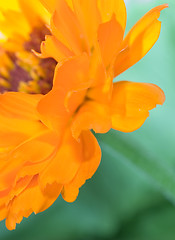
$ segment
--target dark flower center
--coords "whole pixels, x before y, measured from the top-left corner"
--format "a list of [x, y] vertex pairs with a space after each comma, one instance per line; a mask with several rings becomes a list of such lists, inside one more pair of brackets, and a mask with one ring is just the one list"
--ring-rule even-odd
[[56, 64], [55, 60], [50, 58], [48, 59], [41, 59], [34, 55], [33, 50], [40, 53], [40, 46], [41, 42], [45, 39], [45, 35], [49, 35], [50, 33], [48, 29], [44, 26], [37, 28], [33, 29], [33, 30], [29, 37], [29, 41], [24, 43], [24, 52], [12, 52], [6, 51], [6, 54], [12, 63], [12, 68], [8, 69], [8, 77], [0, 73], [0, 93], [5, 93], [3, 92], [10, 91], [32, 93], [37, 93], [46, 94], [51, 90], [53, 81], [54, 71]]

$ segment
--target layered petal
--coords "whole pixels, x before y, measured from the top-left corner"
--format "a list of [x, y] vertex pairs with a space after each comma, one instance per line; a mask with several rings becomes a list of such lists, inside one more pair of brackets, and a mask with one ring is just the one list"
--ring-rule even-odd
[[55, 35], [58, 40], [68, 47], [70, 51], [74, 52], [74, 54], [78, 55], [87, 50], [87, 41], [82, 31], [81, 26], [76, 16], [65, 0], [58, 0], [56, 6], [56, 10], [53, 15], [51, 22], [51, 28], [53, 35]]
[[42, 192], [39, 186], [38, 181], [38, 175], [35, 175], [25, 190], [12, 200], [8, 207], [9, 208], [7, 217], [6, 221], [6, 225], [9, 230], [15, 229], [16, 225], [16, 223], [20, 223], [23, 217], [27, 217], [33, 212], [37, 213], [43, 211], [49, 207], [57, 198], [60, 193], [62, 186], [59, 185], [54, 183], [54, 184], [46, 186], [49, 188], [44, 192]]
[[154, 8], [151, 10], [140, 19], [129, 32], [124, 40], [123, 45], [122, 43], [121, 51], [117, 57], [116, 59], [115, 66], [115, 76], [119, 75], [121, 73], [136, 63], [147, 54], [147, 53], [153, 46], [157, 40], [159, 36], [161, 27], [161, 23], [158, 19], [160, 15], [161, 10], [162, 10], [168, 7], [168, 6], [169, 5], [165, 4]]
[[91, 79], [88, 78], [89, 60], [86, 54], [81, 55], [83, 56], [73, 58], [65, 62], [62, 66], [58, 66], [56, 70], [54, 81], [54, 85], [53, 90], [48, 93], [38, 104], [38, 110], [40, 114], [41, 119], [49, 128], [54, 129], [59, 132], [62, 132], [68, 123], [69, 119], [83, 101], [85, 96], [86, 92], [91, 83]]
[[83, 104], [83, 105], [79, 110], [73, 119], [71, 128], [73, 136], [74, 136], [77, 140], [80, 135], [82, 131], [83, 130], [92, 129], [97, 133], [105, 133], [110, 130], [111, 126], [110, 112], [109, 107], [108, 105], [103, 104], [93, 101], [88, 101]]
[[50, 58], [50, 57], [54, 58], [57, 62], [61, 62], [74, 55], [66, 46], [59, 41], [53, 36], [48, 35], [45, 40], [41, 44], [41, 54], [39, 54], [37, 53], [38, 56], [44, 58]]
[[81, 135], [81, 138], [83, 142], [83, 150], [84, 158], [76, 175], [70, 183], [64, 185], [64, 187], [61, 193], [65, 201], [69, 202], [73, 202], [77, 197], [79, 192], [79, 188], [84, 184], [87, 179], [91, 178], [97, 169], [100, 163], [101, 157], [101, 152], [100, 148], [96, 139], [90, 131], [83, 131]]
[[153, 84], [145, 83], [139, 83], [123, 81], [122, 82], [118, 82], [114, 84], [113, 92], [112, 97], [111, 106], [112, 128], [124, 132], [131, 132], [139, 128], [144, 123], [146, 119], [149, 115], [149, 110], [155, 108], [157, 104], [163, 104], [165, 100], [165, 96], [162, 90], [157, 86]]
[[83, 143], [81, 139], [79, 142], [74, 139], [69, 129], [65, 131], [62, 143], [59, 147], [55, 156], [51, 159], [46, 167], [42, 172], [39, 177], [40, 181], [40, 185], [41, 185], [43, 189], [47, 184], [51, 184], [55, 182], [59, 184], [65, 184], [69, 182], [73, 179], [77, 172], [80, 166], [81, 162], [83, 158], [83, 152], [82, 145]]
[[[46, 130], [45, 129], [44, 125], [40, 122], [36, 111], [36, 107], [38, 103], [42, 96], [40, 95], [32, 95], [21, 93], [9, 93], [11, 92], [0, 95], [0, 135], [2, 136], [6, 133], [8, 139], [8, 136], [11, 138], [10, 142], [14, 137], [16, 132], [17, 133], [28, 136], [28, 137], [38, 133], [44, 130]], [[7, 141], [7, 139], [4, 140]]]
[[[24, 175], [22, 176], [23, 169], [27, 165], [34, 164], [46, 161], [48, 161], [55, 156], [56, 152], [54, 150], [58, 148], [60, 141], [59, 137], [55, 134], [55, 133], [47, 131], [48, 132], [43, 133], [38, 136], [23, 142], [15, 148], [8, 153], [6, 157], [2, 160], [1, 159], [0, 168], [1, 173], [0, 178], [0, 190], [3, 190], [9, 187], [13, 187], [15, 185], [19, 178], [23, 177]], [[39, 172], [42, 170], [41, 165], [39, 171]], [[29, 172], [25, 174], [28, 176]]]

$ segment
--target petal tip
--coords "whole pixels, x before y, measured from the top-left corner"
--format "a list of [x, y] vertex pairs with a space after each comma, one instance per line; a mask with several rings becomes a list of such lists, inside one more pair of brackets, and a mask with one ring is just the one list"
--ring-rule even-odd
[[167, 3], [163, 4], [158, 6], [158, 7], [161, 12], [162, 10], [169, 7], [169, 4]]

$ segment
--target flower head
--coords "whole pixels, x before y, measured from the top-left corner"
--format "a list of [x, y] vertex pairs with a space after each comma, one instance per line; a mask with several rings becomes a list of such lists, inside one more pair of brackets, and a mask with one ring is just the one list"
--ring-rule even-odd
[[[153, 84], [139, 83], [135, 83], [126, 81], [113, 83], [114, 78], [140, 60], [152, 47], [158, 38], [160, 33], [161, 24], [158, 19], [160, 15], [160, 11], [168, 6], [167, 4], [161, 5], [151, 10], [141, 19], [136, 24], [124, 38], [125, 27], [126, 23], [126, 8], [123, 0], [91, 0], [87, 1], [75, 0], [63, 0], [55, 1], [49, 6], [48, 1], [41, 0], [52, 13], [51, 24], [51, 28], [52, 36], [46, 36], [46, 40], [41, 45], [41, 57], [53, 57], [58, 63], [55, 73], [53, 90], [43, 99], [43, 107], [41, 107], [42, 101], [39, 105], [39, 112], [46, 117], [49, 124], [53, 124], [54, 118], [58, 118], [57, 114], [52, 114], [51, 111], [55, 112], [54, 105], [57, 109], [56, 100], [62, 103], [67, 109], [68, 115], [76, 111], [71, 127], [74, 137], [78, 136], [82, 129], [92, 129], [96, 132], [102, 133], [107, 131], [111, 128], [125, 132], [130, 132], [139, 128], [144, 122], [149, 115], [149, 110], [153, 109], [158, 104], [163, 104], [165, 97], [163, 91], [157, 86]], [[48, 99], [53, 106], [52, 108], [43, 108]], [[62, 89], [65, 93], [65, 95], [57, 93]], [[79, 69], [84, 69], [84, 74], [80, 74]], [[76, 106], [69, 106], [72, 102], [74, 102]], [[53, 12], [53, 4], [56, 8]], [[52, 117], [48, 120], [50, 114]]]
[[[52, 90], [46, 94], [6, 93], [0, 95], [0, 137], [5, 140], [0, 142], [0, 190], [0, 219], [6, 218], [6, 224], [9, 229], [14, 229], [16, 224], [20, 222], [23, 217], [27, 217], [33, 212], [37, 213], [46, 209], [56, 200], [60, 193], [66, 201], [70, 202], [75, 200], [81, 187], [87, 179], [93, 175], [99, 165], [101, 157], [101, 152], [97, 141], [90, 130], [92, 129], [98, 133], [105, 133], [111, 128], [126, 132], [134, 131], [140, 127], [149, 115], [149, 110], [153, 109], [158, 104], [163, 104], [165, 99], [163, 91], [157, 86], [153, 84], [122, 81], [113, 83], [113, 78], [140, 60], [149, 50], [158, 38], [160, 30], [160, 23], [158, 19], [161, 10], [168, 5], [163, 5], [153, 9], [148, 13], [135, 25], [123, 40], [126, 21], [126, 12], [124, 0], [54, 0], [50, 1], [40, 0], [52, 15], [50, 27], [52, 35], [48, 35], [41, 45], [41, 54], [35, 53], [41, 58], [37, 61], [41, 61], [45, 58], [54, 58], [58, 63], [55, 71]], [[5, 47], [5, 52], [3, 56], [7, 57], [7, 51]], [[32, 47], [35, 51], [39, 50]]]

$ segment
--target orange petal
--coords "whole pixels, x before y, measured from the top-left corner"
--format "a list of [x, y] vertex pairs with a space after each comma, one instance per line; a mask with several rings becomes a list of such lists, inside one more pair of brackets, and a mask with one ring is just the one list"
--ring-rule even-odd
[[124, 33], [124, 32], [120, 24], [117, 22], [115, 14], [114, 14], [109, 22], [106, 22], [100, 25], [98, 31], [98, 38], [101, 50], [103, 60], [106, 67], [108, 67], [112, 62], [116, 56], [117, 53], [121, 45], [123, 39]]
[[40, 0], [40, 1], [47, 10], [51, 13], [53, 13], [55, 9], [56, 4], [56, 0], [48, 0], [50, 1], [46, 0]]
[[51, 29], [54, 36], [61, 42], [68, 47], [70, 51], [74, 52], [77, 56], [77, 54], [81, 54], [82, 52], [87, 50], [87, 46], [85, 37], [82, 32], [80, 24], [74, 13], [65, 0], [58, 0], [56, 6], [56, 11], [55, 11], [51, 20]]
[[153, 84], [122, 81], [123, 82], [118, 82], [114, 84], [112, 99], [111, 104], [112, 127], [117, 130], [124, 132], [131, 132], [139, 128], [144, 123], [146, 119], [149, 115], [149, 110], [155, 108], [157, 104], [163, 104], [165, 100], [165, 96], [162, 90], [157, 86]]
[[100, 24], [101, 20], [100, 14], [97, 5], [97, 1], [95, 0], [81, 1], [83, 0], [72, 0], [75, 12], [76, 15], [81, 25], [84, 32], [88, 39], [90, 49], [93, 45], [94, 41], [95, 40], [99, 24]]
[[4, 131], [3, 133], [1, 129], [0, 134], [0, 139], [3, 139], [3, 141], [0, 141], [0, 146], [1, 150], [3, 147], [5, 151], [6, 147], [7, 148], [15, 147], [16, 146], [27, 139], [28, 137], [28, 135], [18, 132], [12, 131], [8, 132]]
[[[14, 187], [10, 189], [11, 190], [7, 193], [6, 198], [6, 200], [4, 202], [6, 206], [7, 207], [9, 203], [14, 197], [19, 195], [29, 184], [31, 181], [33, 177], [34, 176], [30, 176], [26, 175], [25, 177], [19, 179]], [[0, 198], [1, 201], [3, 199], [1, 198]]]
[[56, 69], [54, 80], [54, 89], [58, 87], [64, 90], [65, 91], [65, 95], [64, 104], [67, 110], [73, 113], [76, 109], [82, 102], [85, 96], [86, 92], [86, 90], [90, 87], [92, 83], [92, 79], [90, 78], [89, 77], [89, 60], [88, 55], [84, 54], [77, 57], [75, 57], [71, 59], [64, 63], [60, 68], [59, 64]]
[[65, 92], [76, 91], [78, 91], [86, 89], [89, 87], [92, 81], [93, 80], [89, 80], [88, 76], [89, 70], [89, 58], [86, 54], [82, 54], [82, 55], [75, 57], [72, 58], [65, 62], [60, 66], [60, 65], [57, 66], [54, 79], [54, 88], [58, 88], [57, 87], [61, 88], [65, 90]]
[[74, 55], [73, 54], [66, 46], [65, 46], [60, 42], [53, 36], [48, 35], [45, 40], [41, 44], [41, 54], [37, 54], [39, 57], [46, 58], [52, 57], [53, 58], [58, 62], [62, 61], [67, 58]]
[[71, 116], [70, 112], [67, 111], [64, 105], [65, 94], [64, 90], [60, 89], [54, 89], [56, 90], [52, 90], [46, 95], [44, 97], [39, 103], [37, 108], [40, 115], [40, 118], [43, 123], [50, 129], [53, 130], [55, 130], [61, 135], [63, 131], [64, 133], [64, 129], [66, 126], [70, 116]]
[[89, 59], [86, 54], [81, 55], [83, 56], [76, 57], [69, 60], [62, 65], [57, 67], [55, 73], [53, 90], [48, 93], [38, 104], [38, 110], [40, 114], [41, 119], [49, 128], [54, 129], [61, 133], [66, 125], [70, 117], [77, 108], [82, 102], [85, 96], [86, 90], [90, 85], [92, 80], [88, 78], [89, 63]]
[[22, 0], [18, 0], [21, 10], [22, 14], [24, 15], [28, 22], [30, 26], [34, 27], [38, 27], [39, 25], [43, 25], [43, 23], [41, 22], [48, 23], [49, 25], [50, 16], [49, 12], [46, 9], [41, 3], [40, 0], [32, 0], [28, 1]]
[[64, 187], [62, 191], [62, 196], [66, 202], [73, 202], [77, 197], [79, 192], [79, 188], [84, 184], [86, 180], [92, 177], [97, 169], [100, 163], [101, 157], [101, 152], [100, 148], [96, 139], [90, 131], [85, 131], [81, 133], [81, 138], [83, 141], [83, 146], [84, 160], [83, 160], [77, 173], [73, 180], [68, 184], [64, 185]]
[[106, 133], [111, 127], [110, 111], [109, 110], [108, 105], [98, 103], [94, 101], [86, 101], [75, 116], [73, 120], [72, 125], [71, 127], [73, 136], [74, 136], [77, 140], [80, 135], [82, 130], [92, 129], [97, 133]]
[[82, 159], [83, 150], [82, 149], [82, 143], [81, 141], [79, 142], [74, 139], [71, 134], [70, 130], [67, 130], [64, 135], [63, 141], [58, 150], [56, 156], [52, 159], [50, 161], [45, 169], [40, 175], [40, 183], [43, 189], [47, 184], [50, 184], [56, 182], [60, 184], [64, 184], [69, 182], [73, 179], [77, 172], [80, 166]]
[[15, 229], [16, 223], [20, 223], [23, 217], [28, 217], [32, 212], [37, 213], [43, 211], [49, 207], [57, 198], [59, 195], [62, 188], [62, 186], [57, 184], [48, 185], [48, 189], [44, 192], [42, 192], [38, 184], [38, 176], [36, 175], [28, 186], [21, 194], [14, 198], [9, 208], [9, 212], [6, 221], [6, 225], [9, 230]]
[[59, 144], [59, 140], [60, 140], [58, 136], [51, 132], [46, 132], [34, 138], [22, 143], [11, 151], [3, 161], [1, 159], [0, 173], [1, 171], [0, 178], [0, 189], [2, 190], [15, 184], [15, 183], [21, 175], [19, 177], [17, 172], [21, 173], [20, 172], [26, 164], [43, 162], [46, 161], [50, 160], [50, 158], [54, 157], [56, 148]]
[[4, 205], [0, 206], [0, 221], [4, 220], [6, 217], [8, 212], [8, 208]]
[[[0, 110], [3, 114], [4, 112], [7, 117], [7, 115], [10, 117], [15, 117], [23, 119], [38, 120], [38, 118], [36, 112], [36, 107], [38, 102], [42, 97], [42, 95], [32, 95], [23, 93], [7, 92], [8, 93], [1, 94], [0, 97]], [[6, 114], [5, 112], [6, 110]]]
[[169, 6], [165, 4], [154, 8], [150, 11], [137, 22], [127, 35], [122, 45], [121, 50], [116, 60], [115, 67], [115, 76], [119, 75], [121, 73], [136, 63], [147, 54], [147, 53], [153, 46], [157, 40], [159, 36], [161, 27], [161, 23], [158, 19], [160, 15], [160, 11]]
[[21, 137], [30, 136], [46, 129], [44, 125], [40, 122], [36, 111], [36, 107], [38, 103], [42, 96], [40, 95], [31, 95], [22, 93], [18, 93], [8, 92], [10, 93], [1, 94], [0, 97], [0, 135], [2, 136], [6, 134], [7, 137], [5, 141], [6, 142], [8, 141], [8, 137], [9, 135], [9, 140], [10, 142], [14, 140], [12, 136], [17, 136], [18, 132]]
[[90, 50], [92, 51], [90, 59], [89, 77], [89, 79], [92, 79], [93, 81], [91, 87], [92, 88], [96, 87], [97, 86], [105, 84], [106, 80], [106, 74], [107, 76], [106, 68], [105, 68], [101, 54], [101, 51], [98, 40], [97, 38], [95, 43], [94, 41], [94, 47]]
[[102, 18], [102, 22], [106, 22], [110, 21], [114, 13], [116, 15], [116, 19], [119, 24], [121, 25], [123, 30], [125, 30], [126, 22], [126, 7], [124, 1], [125, 0], [96, 0], [98, 1], [98, 5]]

